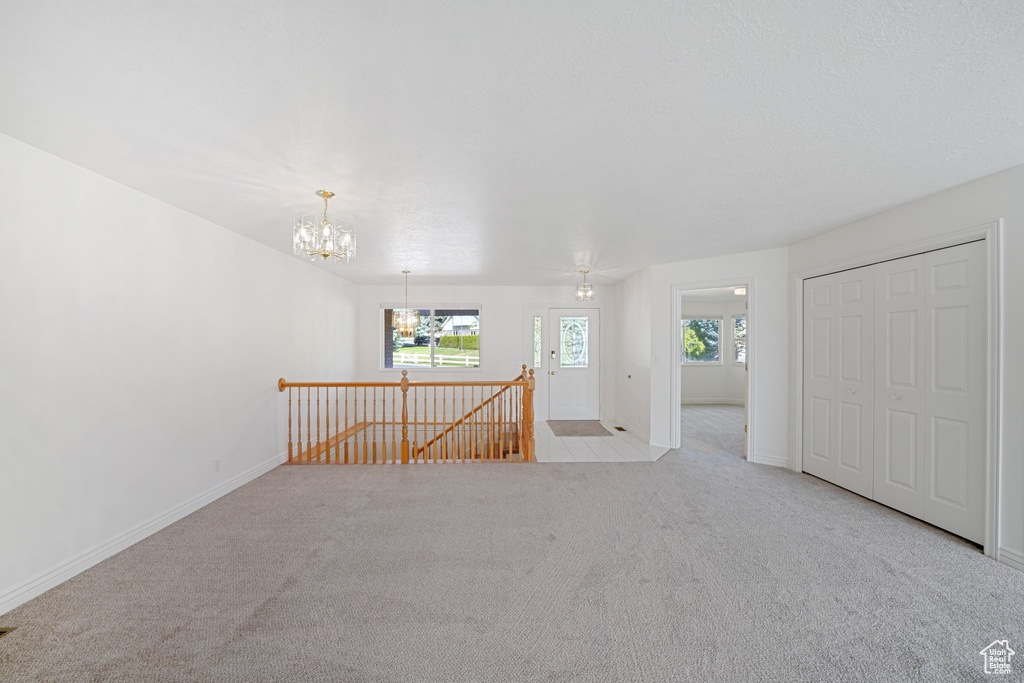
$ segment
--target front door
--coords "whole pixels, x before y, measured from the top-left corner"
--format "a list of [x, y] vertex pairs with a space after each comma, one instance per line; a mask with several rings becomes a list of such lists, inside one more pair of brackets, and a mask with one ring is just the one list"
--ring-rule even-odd
[[598, 420], [600, 415], [599, 314], [598, 309], [551, 309], [548, 338], [550, 347], [548, 360], [549, 386], [549, 420]]

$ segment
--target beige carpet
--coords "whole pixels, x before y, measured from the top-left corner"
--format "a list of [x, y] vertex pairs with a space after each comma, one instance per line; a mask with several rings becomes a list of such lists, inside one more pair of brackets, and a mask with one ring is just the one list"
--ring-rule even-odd
[[559, 420], [557, 421], [546, 421], [549, 427], [556, 437], [610, 437], [614, 435], [603, 427], [598, 420]]
[[704, 452], [720, 452], [729, 453], [741, 458], [745, 458], [745, 410], [744, 406], [710, 404], [706, 405], [682, 405], [680, 416], [681, 424], [681, 445], [686, 448]]
[[0, 640], [0, 681], [616, 681], [960, 681], [984, 679], [980, 649], [999, 637], [1024, 653], [1024, 573], [994, 563], [968, 543], [811, 477], [744, 462], [728, 454], [671, 452], [656, 463], [511, 465], [503, 464], [279, 468], [1, 618], [19, 630]]

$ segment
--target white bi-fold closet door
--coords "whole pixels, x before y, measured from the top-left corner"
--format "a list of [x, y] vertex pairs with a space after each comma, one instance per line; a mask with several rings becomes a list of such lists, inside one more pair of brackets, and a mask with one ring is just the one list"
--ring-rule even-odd
[[804, 355], [803, 471], [842, 486], [866, 497], [871, 497], [873, 485], [873, 407], [874, 355], [873, 272], [871, 266], [805, 281]]
[[807, 280], [804, 284], [804, 351], [803, 470], [979, 543], [984, 535], [985, 459], [986, 306], [984, 242], [977, 242]]

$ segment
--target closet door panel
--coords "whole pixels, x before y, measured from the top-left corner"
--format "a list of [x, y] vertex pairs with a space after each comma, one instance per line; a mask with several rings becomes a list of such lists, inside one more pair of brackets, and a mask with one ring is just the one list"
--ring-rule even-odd
[[922, 343], [925, 331], [924, 257], [919, 255], [875, 265], [875, 317], [874, 448], [874, 479], [873, 496], [875, 500], [917, 517], [922, 517], [924, 496], [923, 448], [926, 419], [924, 381], [926, 366], [926, 355]]
[[835, 288], [837, 297], [836, 314], [837, 341], [836, 386], [836, 414], [834, 423], [836, 463], [835, 483], [866, 497], [871, 497], [873, 492], [873, 449], [874, 321], [874, 267], [865, 267], [837, 274]]
[[985, 359], [987, 319], [984, 242], [976, 242], [925, 254], [925, 307], [928, 324], [925, 346], [928, 358], [926, 400], [928, 420], [923, 451], [924, 495], [924, 520], [979, 543], [984, 541], [985, 460], [986, 438], [985, 428], [986, 374]]
[[836, 305], [835, 276], [830, 275], [804, 281], [803, 395], [803, 449], [802, 453], [803, 471], [830, 481], [835, 481], [835, 465], [833, 423], [835, 419], [835, 315]]

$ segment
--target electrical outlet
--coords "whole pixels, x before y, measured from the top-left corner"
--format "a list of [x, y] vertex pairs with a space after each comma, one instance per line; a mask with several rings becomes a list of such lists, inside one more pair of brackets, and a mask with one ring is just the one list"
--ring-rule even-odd
[[220, 458], [216, 458], [213, 460], [214, 472], [220, 472], [221, 468], [221, 463]]

